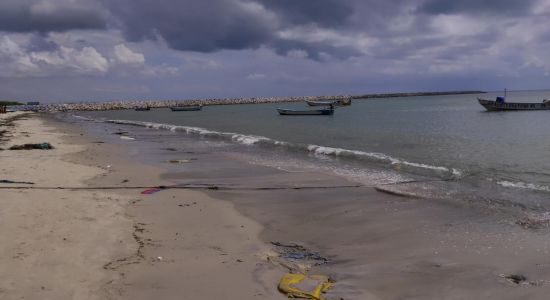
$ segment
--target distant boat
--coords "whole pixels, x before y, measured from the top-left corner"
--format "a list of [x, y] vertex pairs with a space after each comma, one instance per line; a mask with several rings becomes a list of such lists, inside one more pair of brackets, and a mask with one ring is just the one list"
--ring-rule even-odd
[[532, 103], [510, 102], [506, 102], [504, 97], [497, 97], [497, 100], [490, 100], [479, 98], [477, 98], [480, 105], [481, 105], [488, 111], [513, 111], [536, 110], [550, 110], [550, 99], [545, 99], [540, 103]]
[[170, 107], [171, 111], [198, 111], [202, 110], [202, 105], [195, 105], [193, 106], [178, 106]]
[[333, 115], [334, 111], [335, 110], [331, 108], [329, 109], [309, 110], [298, 110], [284, 109], [278, 108], [277, 110], [280, 115]]
[[332, 105], [337, 106], [342, 106], [351, 105], [351, 97], [346, 98], [331, 100], [306, 100], [306, 103], [310, 106], [328, 106]]
[[138, 111], [150, 111], [150, 107], [148, 106], [144, 107], [137, 107], [133, 110]]

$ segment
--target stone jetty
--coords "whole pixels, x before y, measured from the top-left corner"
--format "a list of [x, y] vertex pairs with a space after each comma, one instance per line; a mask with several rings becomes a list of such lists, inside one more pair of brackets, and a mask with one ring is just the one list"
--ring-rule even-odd
[[132, 109], [149, 107], [150, 108], [164, 108], [176, 106], [184, 106], [201, 105], [205, 106], [214, 105], [260, 104], [269, 103], [301, 102], [307, 100], [311, 101], [320, 100], [334, 100], [347, 98], [358, 99], [384, 98], [395, 97], [430, 96], [460, 94], [474, 94], [485, 93], [480, 91], [455, 91], [451, 92], [442, 92], [408, 93], [375, 94], [359, 95], [346, 95], [324, 96], [296, 96], [274, 97], [229, 98], [190, 99], [176, 100], [125, 100], [101, 102], [60, 103], [33, 105], [11, 106], [10, 108], [14, 110], [28, 110], [44, 112], [67, 111], [92, 111]]

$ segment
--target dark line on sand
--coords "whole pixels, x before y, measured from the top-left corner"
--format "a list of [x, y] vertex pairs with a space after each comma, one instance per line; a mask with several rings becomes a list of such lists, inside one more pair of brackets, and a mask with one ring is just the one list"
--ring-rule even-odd
[[27, 190], [119, 190], [142, 189], [156, 188], [163, 189], [194, 189], [217, 190], [292, 190], [315, 189], [324, 189], [347, 188], [354, 188], [367, 187], [363, 185], [353, 185], [331, 186], [313, 186], [291, 187], [227, 187], [212, 185], [206, 186], [128, 186], [124, 187], [118, 186], [84, 187], [58, 187], [22, 186], [0, 187], [0, 189]]

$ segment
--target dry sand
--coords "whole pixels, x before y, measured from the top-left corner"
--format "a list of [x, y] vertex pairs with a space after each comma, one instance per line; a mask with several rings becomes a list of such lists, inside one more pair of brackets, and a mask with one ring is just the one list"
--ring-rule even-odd
[[[150, 195], [140, 195], [140, 189], [127, 189], [115, 191], [89, 190], [23, 190], [1, 189], [0, 197], [0, 299], [285, 299], [275, 289], [277, 280], [284, 271], [264, 260], [270, 249], [257, 238], [262, 226], [239, 214], [230, 203], [213, 199], [200, 192], [185, 190], [172, 190]], [[55, 146], [54, 150], [0, 151], [0, 179], [35, 182], [35, 187], [83, 187], [109, 185], [146, 186], [159, 183], [160, 170], [126, 160], [124, 153], [106, 144], [96, 143], [81, 137], [77, 131], [66, 128], [48, 126], [34, 114], [14, 122], [15, 126], [7, 128], [9, 140], [0, 144], [1, 149], [15, 144], [48, 142]], [[25, 185], [2, 184], [0, 187]], [[7, 113], [2, 119], [16, 115]]]

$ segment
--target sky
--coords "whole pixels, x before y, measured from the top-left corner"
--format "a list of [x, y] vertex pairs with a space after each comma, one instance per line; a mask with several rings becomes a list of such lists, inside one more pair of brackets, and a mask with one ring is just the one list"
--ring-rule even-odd
[[52, 102], [65, 102], [152, 99], [172, 99], [312, 95], [358, 94], [384, 92], [463, 90], [546, 89], [550, 84], [550, 0], [210, 0], [0, 0], [0, 99]]

